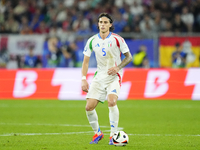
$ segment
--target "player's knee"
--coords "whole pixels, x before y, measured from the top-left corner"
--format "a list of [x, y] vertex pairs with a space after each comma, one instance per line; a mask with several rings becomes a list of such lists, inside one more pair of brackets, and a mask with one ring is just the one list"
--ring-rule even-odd
[[94, 99], [87, 99], [87, 101], [85, 109], [86, 111], [90, 111], [94, 110], [98, 103], [98, 101]]
[[108, 103], [108, 107], [112, 107], [116, 105], [116, 100], [109, 100]]
[[91, 111], [95, 108], [88, 105], [86, 105], [85, 110], [87, 111]]
[[117, 99], [118, 99], [117, 95], [111, 94], [109, 95], [108, 96], [108, 107], [112, 107], [116, 105], [117, 103]]
[[88, 111], [90, 111], [90, 106], [89, 108], [86, 104], [85, 110]]

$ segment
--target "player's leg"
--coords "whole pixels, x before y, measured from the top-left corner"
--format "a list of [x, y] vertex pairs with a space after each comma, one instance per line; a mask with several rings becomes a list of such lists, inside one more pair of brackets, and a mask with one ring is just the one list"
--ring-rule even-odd
[[98, 73], [94, 79], [93, 77], [93, 80], [91, 84], [88, 92], [86, 96], [87, 101], [86, 108], [86, 114], [90, 124], [91, 125], [93, 130], [94, 130], [95, 134], [93, 137], [93, 140], [89, 143], [93, 144], [97, 144], [99, 140], [101, 140], [103, 137], [104, 136], [100, 129], [98, 119], [98, 117], [95, 109], [99, 102], [101, 101], [101, 102], [105, 101], [106, 97], [106, 92], [104, 86], [102, 82], [97, 80], [98, 78], [97, 79]]
[[119, 114], [119, 110], [117, 106], [117, 102], [118, 96], [114, 94], [109, 94], [108, 97], [108, 101], [109, 115], [111, 130], [110, 135], [110, 139], [109, 144], [112, 145], [113, 145], [112, 138], [112, 137], [115, 131], [116, 132], [118, 130]]
[[98, 104], [99, 101], [95, 99], [88, 98], [87, 101], [85, 109], [86, 109], [86, 115], [91, 126], [95, 133], [95, 134], [97, 133], [99, 128], [98, 117], [95, 109]]
[[108, 100], [109, 116], [111, 129], [110, 136], [109, 145], [113, 145], [112, 137], [114, 133], [114, 132], [118, 130], [119, 115], [119, 111], [117, 105], [117, 101], [120, 91], [120, 85], [119, 78], [116, 77], [114, 81], [109, 84], [111, 85], [109, 85], [107, 90], [108, 96]]
[[87, 99], [86, 108], [86, 114], [89, 122], [92, 128], [95, 133], [94, 137], [93, 135], [93, 140], [89, 143], [92, 144], [97, 144], [99, 140], [101, 140], [103, 137], [104, 136], [100, 129], [98, 121], [98, 117], [95, 109], [99, 102], [98, 100], [89, 98]]

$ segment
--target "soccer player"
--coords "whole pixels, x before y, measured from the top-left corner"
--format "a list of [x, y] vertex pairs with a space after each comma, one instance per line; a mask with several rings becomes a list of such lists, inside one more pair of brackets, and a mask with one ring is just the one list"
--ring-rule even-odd
[[[110, 136], [109, 145], [113, 145], [112, 137], [115, 131], [117, 131], [119, 118], [119, 111], [117, 105], [117, 100], [119, 95], [121, 83], [122, 75], [122, 68], [126, 66], [130, 62], [132, 61], [132, 57], [130, 53], [129, 49], [123, 38], [120, 36], [111, 32], [115, 28], [112, 26], [113, 20], [110, 15], [106, 13], [101, 13], [98, 18], [98, 23], [99, 33], [89, 38], [84, 49], [84, 58], [82, 66], [82, 90], [87, 92], [86, 99], [87, 99], [86, 106], [86, 114], [89, 122], [91, 126], [95, 133], [92, 140], [89, 144], [97, 144], [104, 136], [100, 129], [98, 121], [98, 117], [95, 109], [99, 102], [104, 102], [107, 96], [108, 105], [109, 109], [109, 116], [111, 129]], [[88, 83], [86, 79], [90, 57], [94, 50], [97, 62], [97, 70], [91, 83], [90, 88]], [[121, 61], [121, 53], [125, 54], [125, 58]]]

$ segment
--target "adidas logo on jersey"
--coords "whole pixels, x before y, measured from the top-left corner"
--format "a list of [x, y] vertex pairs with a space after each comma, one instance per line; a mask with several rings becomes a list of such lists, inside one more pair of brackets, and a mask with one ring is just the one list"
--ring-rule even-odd
[[112, 92], [111, 90], [111, 92], [117, 93], [115, 88]]
[[99, 43], [98, 43], [94, 46], [96, 47], [100, 47]]

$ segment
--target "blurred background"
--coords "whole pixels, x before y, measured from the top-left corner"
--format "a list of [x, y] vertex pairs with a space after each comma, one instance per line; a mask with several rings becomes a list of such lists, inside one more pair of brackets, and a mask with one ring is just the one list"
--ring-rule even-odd
[[[0, 0], [0, 149], [13, 149], [17, 150], [28, 149], [94, 149], [93, 145], [87, 145], [93, 134], [85, 115], [85, 101], [86, 93], [81, 90], [81, 70], [84, 47], [89, 37], [98, 33], [97, 20], [100, 13], [105, 12], [110, 13], [114, 20], [115, 33], [123, 37], [130, 49], [133, 59], [123, 70], [123, 74], [120, 92], [118, 105], [120, 110], [120, 128], [129, 133], [130, 141], [126, 149], [149, 149], [196, 150], [200, 148], [200, 69], [200, 0]], [[108, 109], [105, 105], [98, 105], [97, 112], [101, 121], [102, 129], [105, 134], [105, 139], [96, 149], [110, 150], [115, 149], [107, 146], [110, 126], [106, 118]], [[87, 79], [90, 84], [96, 71], [96, 62], [94, 52], [90, 59]]]
[[[161, 1], [157, 0], [0, 0], [0, 68], [12, 69], [25, 68], [45, 68], [68, 67], [81, 67], [83, 56], [82, 52], [87, 39], [92, 35], [98, 33], [97, 23], [98, 15], [103, 12], [109, 13], [114, 19], [114, 31], [125, 39], [130, 49], [134, 60], [125, 67], [150, 68], [184, 68], [199, 67], [200, 49], [200, 0], [165, 0]], [[95, 55], [92, 55], [91, 60], [90, 67], [96, 67]]]

